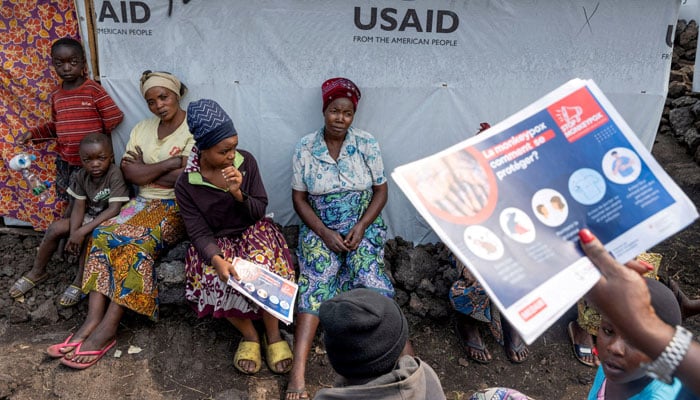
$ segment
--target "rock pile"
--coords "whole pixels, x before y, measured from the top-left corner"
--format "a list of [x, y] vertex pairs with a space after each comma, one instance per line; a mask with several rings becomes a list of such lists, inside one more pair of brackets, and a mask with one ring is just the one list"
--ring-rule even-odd
[[698, 36], [698, 27], [695, 21], [687, 23], [682, 20], [677, 23], [672, 60], [672, 70], [670, 74], [668, 94], [657, 134], [671, 134], [693, 157], [696, 162], [700, 163], [700, 134], [698, 130], [700, 126], [700, 93], [692, 92], [692, 84]]

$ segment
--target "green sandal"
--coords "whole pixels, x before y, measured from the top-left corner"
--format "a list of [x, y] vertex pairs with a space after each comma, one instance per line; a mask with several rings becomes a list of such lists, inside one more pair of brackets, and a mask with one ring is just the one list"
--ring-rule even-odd
[[[234, 357], [234, 367], [244, 374], [252, 375], [260, 371], [262, 363], [260, 348], [260, 344], [261, 343], [241, 340]], [[255, 363], [255, 367], [253, 371], [246, 371], [239, 365], [239, 361], [244, 361], [251, 361]]]
[[276, 365], [281, 361], [288, 360], [293, 361], [293, 354], [286, 340], [283, 339], [277, 342], [270, 344], [267, 343], [267, 339], [266, 336], [263, 340], [265, 351], [266, 360], [268, 367], [273, 373], [280, 374], [288, 373], [292, 367], [292, 363], [290, 362], [289, 366], [282, 370], [276, 369]]

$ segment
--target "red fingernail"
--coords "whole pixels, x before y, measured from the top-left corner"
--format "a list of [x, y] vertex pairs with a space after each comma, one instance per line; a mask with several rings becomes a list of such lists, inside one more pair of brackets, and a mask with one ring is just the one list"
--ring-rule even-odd
[[595, 240], [596, 239], [594, 235], [587, 229], [581, 229], [579, 232], [579, 237], [581, 241], [583, 244], [587, 244]]
[[641, 264], [649, 271], [653, 271], [655, 268], [653, 265], [645, 261], [641, 260], [636, 260]]

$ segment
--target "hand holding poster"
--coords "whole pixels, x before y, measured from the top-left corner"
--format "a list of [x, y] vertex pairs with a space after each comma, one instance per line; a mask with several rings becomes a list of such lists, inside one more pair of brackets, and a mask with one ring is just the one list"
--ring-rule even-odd
[[232, 264], [240, 277], [240, 281], [235, 281], [231, 275], [227, 283], [266, 311], [287, 324], [292, 323], [295, 302], [298, 289], [297, 284], [281, 277], [258, 265], [237, 257], [233, 259]]
[[397, 168], [391, 175], [406, 195], [443, 241], [479, 280], [491, 298], [528, 344], [532, 342], [595, 284], [601, 275], [579, 249], [577, 232], [583, 228], [590, 228], [619, 262], [626, 262], [691, 223], [698, 215], [692, 203], [651, 156], [593, 81], [574, 79], [480, 135], [469, 139], [427, 158]]

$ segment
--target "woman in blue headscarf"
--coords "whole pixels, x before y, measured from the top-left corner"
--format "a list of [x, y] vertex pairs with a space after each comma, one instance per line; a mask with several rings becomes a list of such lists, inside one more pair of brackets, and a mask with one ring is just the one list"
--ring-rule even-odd
[[268, 312], [262, 310], [226, 283], [230, 275], [239, 278], [231, 262], [234, 256], [253, 262], [286, 279], [294, 279], [293, 263], [284, 237], [272, 221], [265, 217], [267, 195], [253, 154], [238, 148], [238, 136], [231, 119], [217, 102], [206, 99], [191, 102], [187, 110], [187, 122], [196, 142], [184, 172], [177, 181], [175, 191], [181, 214], [192, 243], [186, 257], [186, 295], [199, 317], [210, 315], [216, 318], [225, 318], [235, 326], [242, 336], [234, 358], [234, 367], [246, 374], [256, 373], [261, 369], [260, 337], [251, 320], [262, 317], [266, 336], [262, 341], [265, 346], [267, 364], [273, 373], [286, 373], [291, 369], [292, 354], [287, 342], [281, 337], [278, 320]]

